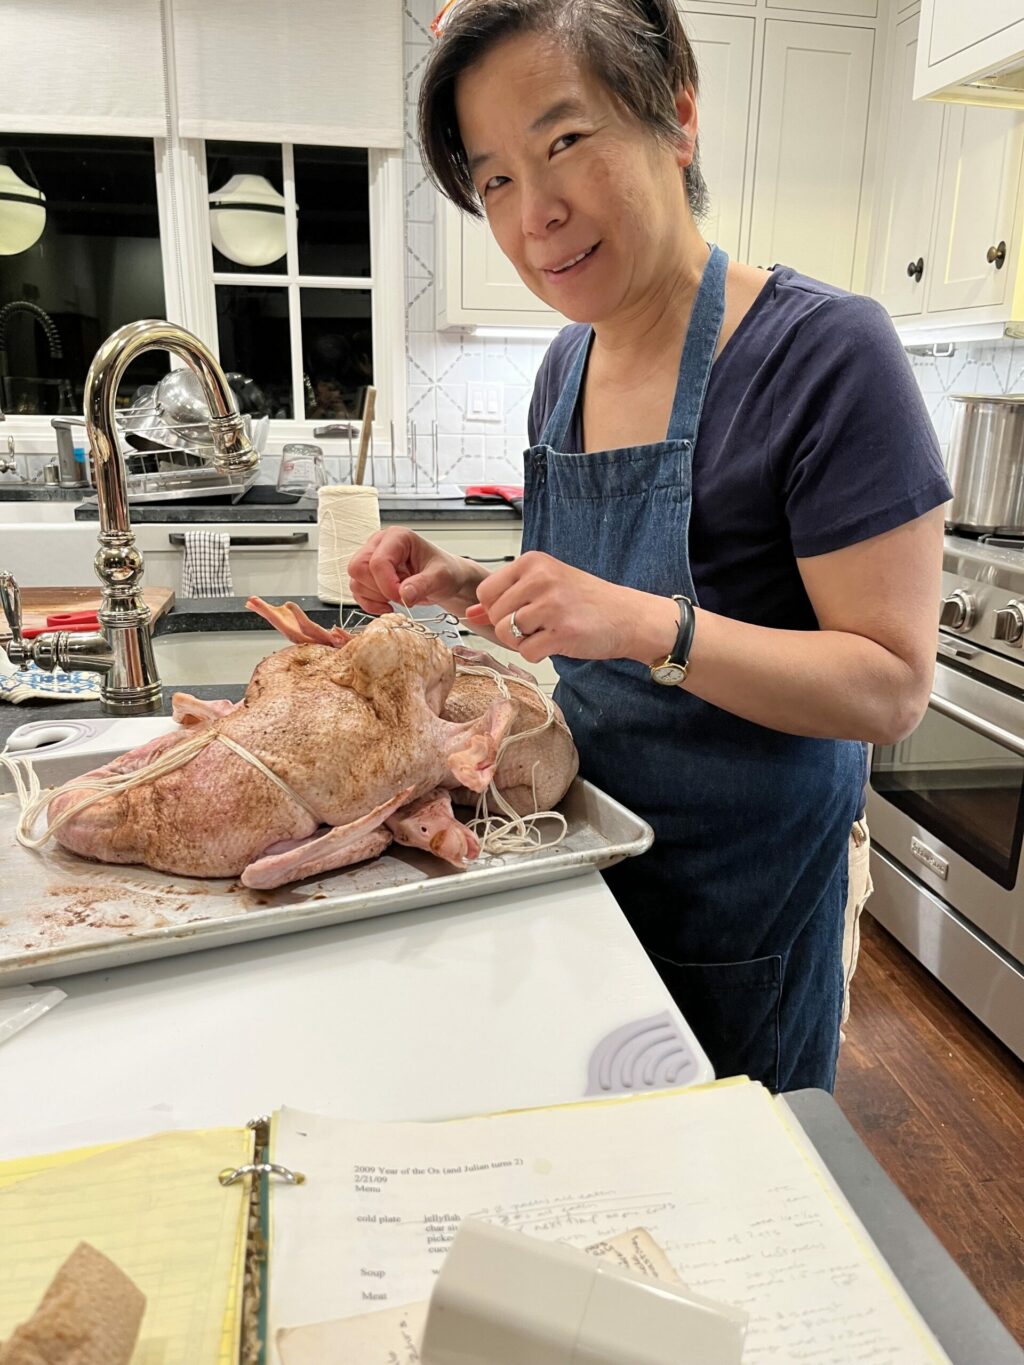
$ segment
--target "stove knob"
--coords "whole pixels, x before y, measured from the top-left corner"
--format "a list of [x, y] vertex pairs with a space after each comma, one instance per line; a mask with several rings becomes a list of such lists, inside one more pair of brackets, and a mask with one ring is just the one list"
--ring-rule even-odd
[[1024, 639], [1024, 609], [1019, 602], [1009, 602], [1005, 608], [996, 611], [993, 634], [995, 639], [1004, 641], [1012, 645], [1021, 646]]
[[974, 623], [976, 613], [974, 599], [967, 593], [958, 589], [941, 601], [939, 624], [956, 631], [968, 631]]

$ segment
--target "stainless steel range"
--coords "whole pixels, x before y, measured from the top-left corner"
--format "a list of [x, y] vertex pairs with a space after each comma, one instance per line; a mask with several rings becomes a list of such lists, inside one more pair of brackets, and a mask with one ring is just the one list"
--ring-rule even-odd
[[874, 749], [867, 810], [873, 838], [871, 913], [1023, 1060], [1024, 1056], [1024, 672], [1024, 542], [945, 537], [942, 605], [934, 688], [926, 716], [910, 737], [898, 744]]

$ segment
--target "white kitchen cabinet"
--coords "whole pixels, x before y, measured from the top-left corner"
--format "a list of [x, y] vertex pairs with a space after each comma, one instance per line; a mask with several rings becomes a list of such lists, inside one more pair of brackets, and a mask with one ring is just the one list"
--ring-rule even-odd
[[853, 285], [867, 147], [869, 104], [875, 34], [871, 27], [778, 20], [766, 21], [755, 160], [752, 214], [748, 260], [765, 268], [779, 262], [795, 266], [801, 272], [849, 290]]
[[1019, 104], [1024, 79], [1024, 0], [921, 0], [921, 43], [917, 58], [915, 97], [979, 104]]
[[[934, 265], [931, 252], [932, 214], [939, 172], [944, 110], [927, 102], [915, 103], [912, 98], [919, 23], [915, 14], [897, 24], [890, 56], [890, 77], [886, 103], [886, 143], [879, 192], [878, 227], [874, 245], [873, 293], [895, 318], [921, 315], [924, 305], [926, 275], [929, 279]], [[919, 279], [915, 268], [920, 261], [923, 274]]]
[[[884, 150], [870, 272], [870, 290], [890, 312], [905, 343], [996, 338], [1007, 332], [1018, 335], [1024, 314], [1024, 218], [1021, 210], [1024, 158], [1024, 112], [913, 99], [912, 74], [920, 69], [920, 47], [927, 39], [925, 9], [919, 18], [913, 11], [894, 25], [889, 52]], [[924, 273], [920, 283], [906, 272], [920, 261]]]
[[537, 327], [562, 327], [568, 320], [548, 307], [524, 285], [514, 267], [501, 251], [485, 221], [468, 217], [446, 200], [439, 200], [436, 287], [438, 328], [478, 325]]
[[879, 0], [766, 0], [769, 10], [803, 11], [821, 15], [841, 17], [858, 17], [875, 18], [878, 14]]
[[697, 58], [700, 83], [698, 139], [702, 172], [710, 188], [710, 209], [702, 229], [706, 238], [722, 247], [732, 258], [740, 257], [744, 214], [744, 188], [752, 91], [755, 19], [747, 16], [687, 13], [685, 23]]
[[931, 268], [926, 277], [928, 312], [1002, 305], [1009, 295], [1020, 246], [1018, 199], [1024, 143], [1024, 114], [1018, 111], [951, 105], [945, 111], [945, 124], [935, 216], [935, 234]]

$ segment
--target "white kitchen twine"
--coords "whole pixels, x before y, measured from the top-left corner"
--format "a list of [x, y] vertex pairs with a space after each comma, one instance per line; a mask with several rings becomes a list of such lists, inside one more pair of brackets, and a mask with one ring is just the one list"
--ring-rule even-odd
[[[534, 811], [522, 816], [516, 812], [501, 794], [494, 781], [478, 796], [474, 819], [468, 823], [468, 828], [477, 834], [483, 851], [494, 856], [531, 851], [544, 846], [553, 846], [562, 842], [568, 834], [567, 820], [560, 812], [536, 810], [536, 761], [531, 772]], [[534, 681], [516, 676], [514, 681], [531, 690], [539, 697], [545, 707], [545, 717], [538, 725], [515, 734], [506, 735], [499, 746], [495, 761], [495, 775], [504, 754], [511, 745], [542, 733], [558, 722], [552, 699]], [[492, 678], [502, 696], [513, 701], [504, 674], [489, 666], [464, 664], [456, 661], [457, 673]], [[561, 825], [561, 831], [546, 839], [540, 827], [540, 821], [553, 820]], [[490, 812], [489, 800], [494, 800], [501, 814]]]
[[[320, 824], [319, 816], [306, 801], [256, 756], [232, 739], [211, 728], [171, 748], [156, 762], [128, 774], [115, 774], [100, 778], [83, 777], [71, 780], [55, 790], [41, 791], [39, 779], [29, 758], [10, 758], [0, 753], [0, 763], [12, 776], [21, 809], [16, 834], [19, 844], [38, 851], [67, 822], [80, 812], [99, 801], [152, 781], [186, 764], [201, 750], [214, 741], [220, 742], [259, 770]], [[48, 824], [40, 836], [34, 836], [32, 830], [39, 813], [61, 794], [82, 789], [89, 794], [72, 803]]]
[[350, 559], [369, 537], [381, 529], [377, 491], [375, 487], [364, 485], [330, 485], [318, 489], [318, 520], [319, 526], [317, 595], [324, 602], [338, 604], [350, 599], [347, 569]]

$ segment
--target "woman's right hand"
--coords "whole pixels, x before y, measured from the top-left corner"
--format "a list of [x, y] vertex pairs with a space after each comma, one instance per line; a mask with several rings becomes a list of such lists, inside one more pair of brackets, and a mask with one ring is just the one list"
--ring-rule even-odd
[[352, 555], [348, 568], [348, 576], [353, 595], [361, 608], [370, 614], [379, 615], [391, 611], [391, 602], [402, 602], [409, 607], [419, 603], [436, 604], [461, 616], [476, 599], [477, 576], [472, 575], [470, 563], [440, 549], [409, 529], [401, 527], [389, 527], [374, 534]]

